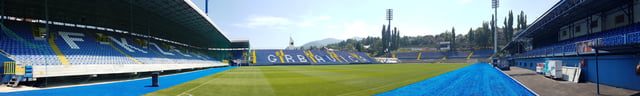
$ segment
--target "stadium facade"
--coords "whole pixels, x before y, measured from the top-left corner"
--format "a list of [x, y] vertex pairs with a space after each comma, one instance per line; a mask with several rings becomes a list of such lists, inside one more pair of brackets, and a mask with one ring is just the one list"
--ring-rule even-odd
[[640, 90], [640, 74], [636, 74], [638, 70], [637, 66], [640, 60], [638, 46], [640, 42], [640, 8], [638, 0], [561, 0], [528, 27], [516, 34], [516, 38], [502, 49], [512, 61], [512, 65], [533, 70], [536, 70], [537, 63], [544, 63], [548, 60], [558, 60], [562, 61], [563, 66], [578, 67], [582, 69], [579, 76], [580, 81], [597, 82], [607, 85], [635, 90]]
[[0, 10], [0, 61], [3, 65], [3, 84], [19, 75], [26, 78], [22, 80], [36, 81], [49, 77], [88, 75], [149, 72], [224, 66], [230, 65], [221, 61], [229, 58], [231, 52], [223, 50], [206, 50], [210, 48], [232, 48], [230, 41], [210, 18], [189, 0], [64, 0], [1, 0]]

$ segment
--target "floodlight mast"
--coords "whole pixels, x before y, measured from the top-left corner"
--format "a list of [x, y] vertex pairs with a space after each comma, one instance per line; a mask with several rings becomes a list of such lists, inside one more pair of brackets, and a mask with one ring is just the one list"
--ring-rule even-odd
[[[381, 34], [383, 35], [390, 34], [391, 32], [390, 27], [391, 23], [390, 25], [392, 18], [393, 20], [393, 9], [387, 9], [386, 21], [387, 20], [388, 20], [388, 24], [387, 28], [388, 28], [385, 33], [387, 34]], [[390, 51], [389, 49], [391, 41], [390, 43], [388, 39], [387, 41], [383, 41], [384, 44], [382, 45], [385, 46], [385, 49], [383, 49], [387, 56], [385, 57], [390, 57]]]
[[209, 0], [205, 0], [205, 14], [209, 15], [208, 14], [208, 4]]
[[497, 45], [497, 19], [498, 21], [497, 16], [497, 9], [499, 6], [499, 1], [497, 0], [492, 0], [492, 7], [494, 10], [494, 15], [495, 21], [491, 21], [495, 23], [492, 24], [494, 24], [493, 29], [494, 33], [493, 31], [494, 46], [494, 56], [496, 56], [495, 54], [499, 53], [498, 52]]

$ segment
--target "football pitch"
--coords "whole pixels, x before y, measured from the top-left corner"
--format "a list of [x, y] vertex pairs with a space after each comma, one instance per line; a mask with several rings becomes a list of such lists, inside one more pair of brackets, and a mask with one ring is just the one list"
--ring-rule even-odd
[[319, 65], [297, 66], [253, 66], [241, 67], [211, 75], [188, 82], [154, 92], [145, 94], [147, 96], [156, 96], [160, 95], [165, 96], [209, 96], [253, 96], [257, 95], [262, 96], [278, 95], [293, 96], [307, 96], [311, 95], [318, 96], [331, 96], [340, 95], [347, 96], [374, 95], [380, 93], [385, 92], [442, 74], [451, 71], [470, 65], [463, 63], [451, 63], [447, 64], [378, 64], [356, 65]]

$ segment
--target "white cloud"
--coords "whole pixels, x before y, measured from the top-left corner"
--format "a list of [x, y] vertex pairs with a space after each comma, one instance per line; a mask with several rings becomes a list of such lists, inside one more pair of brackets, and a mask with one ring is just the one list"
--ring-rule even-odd
[[414, 36], [431, 35], [436, 34], [440, 32], [442, 32], [445, 30], [439, 31], [441, 30], [436, 31], [430, 30], [428, 29], [434, 29], [429, 26], [416, 24], [398, 24], [396, 25], [391, 25], [393, 26], [397, 26], [401, 36]]
[[247, 22], [245, 23], [237, 24], [233, 24], [236, 26], [250, 28], [266, 28], [283, 29], [287, 29], [287, 28], [291, 23], [292, 25], [292, 21], [286, 18], [281, 17], [265, 16], [250, 16], [247, 20]]
[[354, 37], [359, 37], [376, 36], [380, 35], [381, 28], [378, 27], [380, 26], [370, 25], [366, 23], [362, 20], [355, 20], [354, 22], [346, 23], [342, 26], [344, 27], [330, 26], [326, 26], [329, 27], [336, 29], [337, 30], [327, 31], [329, 32], [324, 32], [325, 37], [328, 38], [346, 39]]
[[298, 20], [294, 20], [287, 18], [282, 17], [266, 16], [251, 16], [247, 18], [245, 23], [233, 24], [235, 26], [247, 28], [262, 28], [283, 29], [290, 29], [288, 28], [296, 25], [300, 27], [303, 27], [314, 26], [317, 22], [329, 20], [332, 18], [329, 16], [324, 16], [313, 18], [302, 20], [296, 21]]
[[464, 4], [465, 4], [471, 1], [472, 0], [459, 0], [459, 2], [457, 3]]
[[323, 17], [318, 17], [310, 19], [305, 20], [302, 22], [298, 24], [298, 26], [305, 27], [316, 25], [315, 23], [316, 23], [320, 21], [330, 20], [332, 18], [329, 16], [321, 16]]
[[339, 26], [333, 25], [327, 25], [326, 28], [329, 29], [334, 29], [339, 28]]

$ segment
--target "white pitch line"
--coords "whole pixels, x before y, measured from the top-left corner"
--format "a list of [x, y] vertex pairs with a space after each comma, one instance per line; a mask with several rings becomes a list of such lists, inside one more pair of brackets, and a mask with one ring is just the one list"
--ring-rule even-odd
[[[177, 96], [180, 96], [182, 94], [188, 94], [189, 96], [193, 96], [190, 94], [189, 95], [188, 92], [193, 91], [193, 90], [198, 88], [202, 86], [211, 82], [212, 81], [219, 79], [220, 78], [215, 78], [213, 79], [212, 79], [195, 87], [183, 92]], [[238, 68], [234, 68], [229, 70], [233, 71], [235, 69], [240, 69]], [[221, 77], [227, 74], [224, 74], [219, 77]]]
[[515, 81], [519, 84], [524, 87], [529, 91], [531, 92], [536, 96], [541, 96], [538, 94], [537, 93], [526, 86], [519, 81], [515, 79], [509, 75], [500, 70], [499, 68], [495, 67], [494, 68], [502, 73], [504, 74], [502, 75], [505, 75], [509, 77], [511, 79]]
[[191, 94], [186, 93], [182, 93], [178, 95], [176, 96], [194, 96]]

